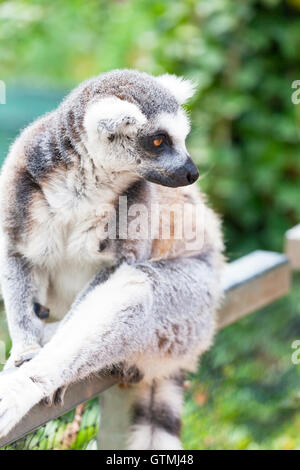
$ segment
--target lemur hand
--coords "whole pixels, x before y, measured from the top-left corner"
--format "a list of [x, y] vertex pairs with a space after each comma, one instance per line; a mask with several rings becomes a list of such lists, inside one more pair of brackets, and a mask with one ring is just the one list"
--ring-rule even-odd
[[9, 359], [6, 362], [4, 369], [5, 370], [15, 367], [19, 367], [25, 362], [27, 362], [31, 360], [40, 351], [41, 347], [38, 343], [33, 343], [31, 344], [26, 346], [20, 347], [13, 347], [11, 351]]

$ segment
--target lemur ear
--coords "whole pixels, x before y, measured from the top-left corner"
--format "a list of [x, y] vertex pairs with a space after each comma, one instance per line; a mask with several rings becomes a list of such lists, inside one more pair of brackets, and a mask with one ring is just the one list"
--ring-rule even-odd
[[103, 98], [89, 106], [85, 115], [84, 124], [88, 132], [96, 132], [108, 136], [116, 134], [123, 135], [134, 135], [139, 127], [146, 122], [146, 118], [136, 105], [127, 101], [126, 101], [113, 96], [109, 97]]
[[165, 74], [160, 76], [156, 77], [157, 81], [171, 92], [175, 97], [180, 105], [185, 103], [188, 99], [192, 97], [195, 92], [197, 84], [190, 80], [174, 75], [169, 74]]
[[110, 119], [103, 119], [98, 122], [98, 129], [100, 132], [104, 132], [108, 134], [121, 134], [125, 135], [134, 133], [137, 127], [137, 120], [135, 117], [128, 115], [120, 116]]

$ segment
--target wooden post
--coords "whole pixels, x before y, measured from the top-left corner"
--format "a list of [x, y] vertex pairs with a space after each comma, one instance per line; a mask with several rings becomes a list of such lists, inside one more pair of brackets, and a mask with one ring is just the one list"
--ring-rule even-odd
[[285, 251], [287, 256], [290, 260], [293, 269], [298, 270], [300, 270], [300, 225], [298, 225], [286, 232], [285, 243]]
[[130, 424], [130, 413], [132, 401], [132, 389], [128, 388], [121, 388], [117, 384], [109, 389], [106, 390], [100, 397], [101, 414], [99, 431], [98, 436], [98, 448], [102, 450], [109, 450], [126, 449], [128, 435], [128, 431]]

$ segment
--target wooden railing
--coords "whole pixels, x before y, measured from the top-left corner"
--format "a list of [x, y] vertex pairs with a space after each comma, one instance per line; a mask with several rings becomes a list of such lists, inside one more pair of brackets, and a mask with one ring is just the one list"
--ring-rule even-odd
[[[225, 292], [225, 300], [218, 316], [219, 320], [219, 330], [243, 317], [271, 303], [277, 299], [289, 293], [291, 284], [291, 276], [292, 268], [300, 270], [300, 225], [286, 233], [286, 255], [265, 251], [256, 251], [233, 262], [228, 264], [224, 271], [222, 281]], [[90, 380], [83, 381], [70, 386], [66, 394], [63, 406], [53, 406], [48, 408], [40, 404], [35, 406], [25, 418], [4, 438], [0, 439], [0, 448], [5, 446], [15, 441], [50, 421], [62, 415], [76, 406], [104, 392], [104, 398], [102, 414], [100, 447], [104, 449], [119, 449], [124, 448], [124, 435], [128, 420], [126, 416], [127, 412], [126, 407], [122, 410], [118, 407], [118, 394], [116, 390], [114, 378], [100, 375]], [[11, 372], [7, 371], [0, 374], [8, 374]]]

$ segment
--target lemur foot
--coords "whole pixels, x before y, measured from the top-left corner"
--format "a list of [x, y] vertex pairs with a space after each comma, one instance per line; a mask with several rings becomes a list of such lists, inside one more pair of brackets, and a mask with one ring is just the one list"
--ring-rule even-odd
[[119, 363], [111, 367], [109, 371], [109, 374], [117, 378], [117, 380], [121, 383], [119, 384], [127, 385], [134, 384], [140, 382], [143, 378], [143, 374], [135, 365], [131, 366], [128, 366], [123, 363]]
[[40, 351], [41, 347], [39, 344], [32, 344], [25, 348], [12, 350], [9, 358], [6, 362], [5, 367], [4, 365], [4, 370], [15, 367], [19, 367], [24, 363], [29, 361], [34, 357], [36, 356], [39, 351]]
[[35, 404], [39, 403], [43, 396], [42, 389], [37, 385], [27, 376], [23, 373], [22, 368], [13, 370], [11, 373], [4, 373], [0, 378], [0, 437], [6, 436], [9, 432], [30, 410]]
[[61, 387], [56, 390], [56, 392], [51, 396], [47, 397], [42, 400], [42, 404], [47, 407], [56, 406], [62, 406], [64, 401], [64, 397], [67, 389], [67, 387]]

